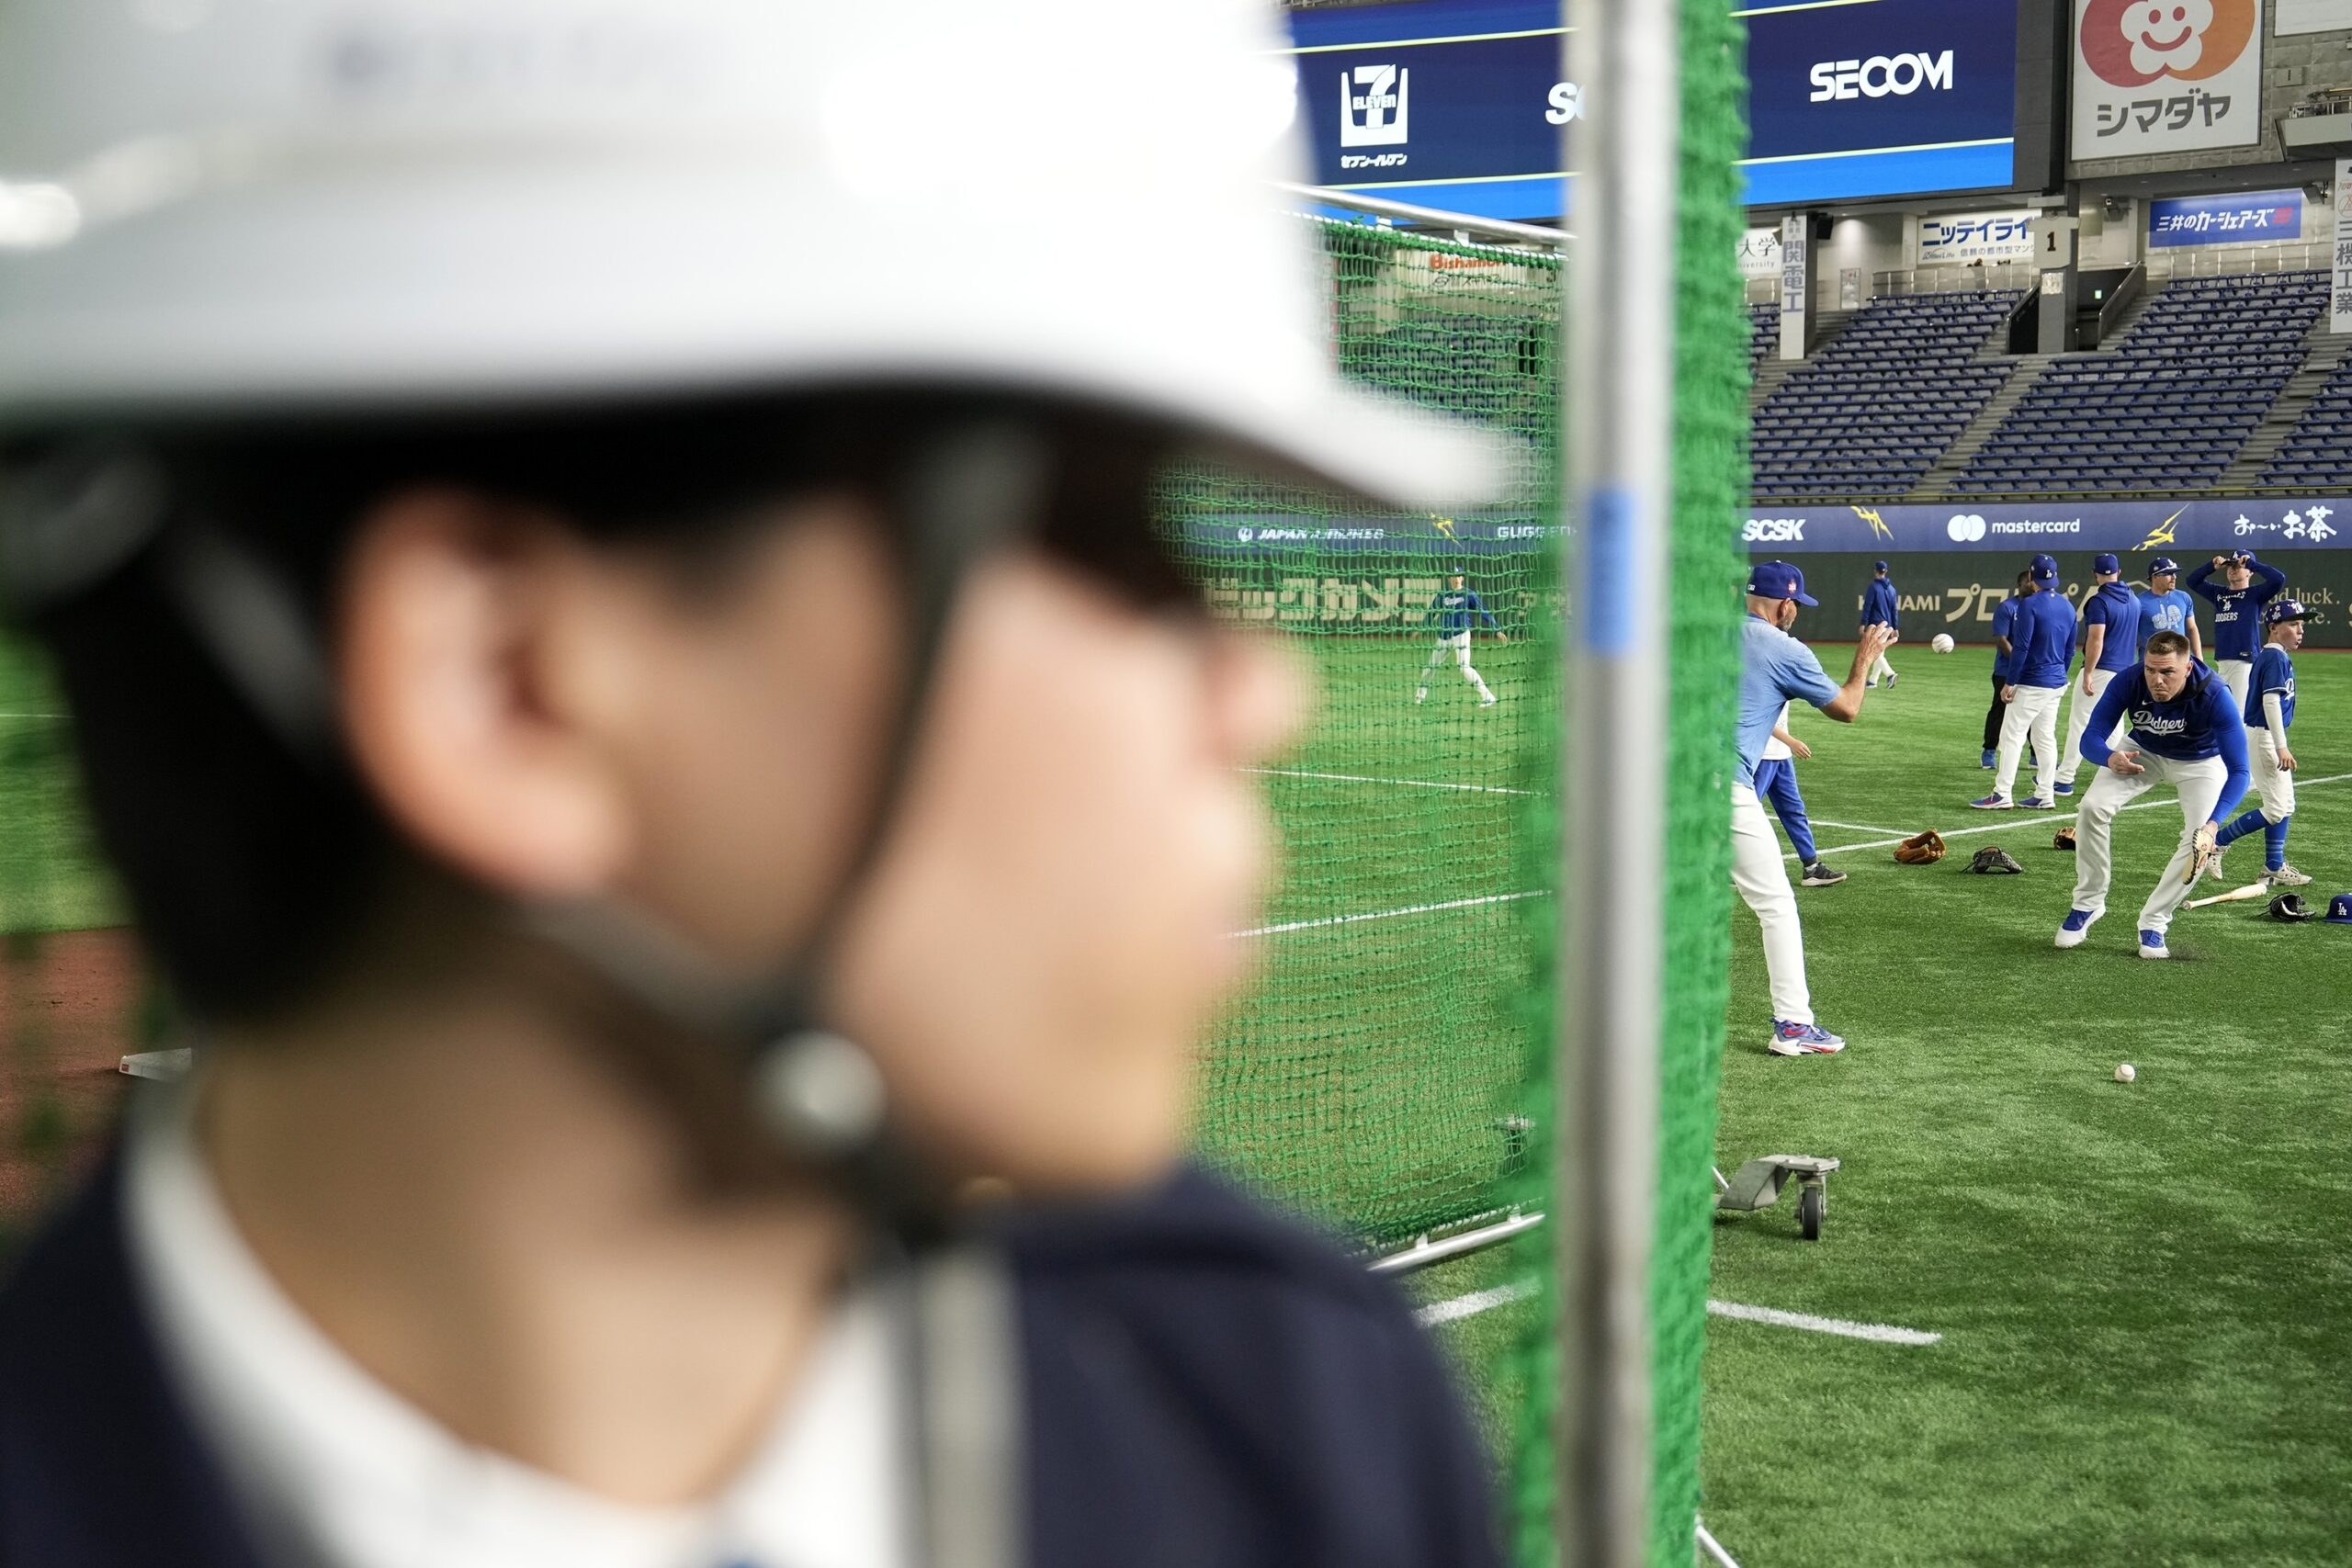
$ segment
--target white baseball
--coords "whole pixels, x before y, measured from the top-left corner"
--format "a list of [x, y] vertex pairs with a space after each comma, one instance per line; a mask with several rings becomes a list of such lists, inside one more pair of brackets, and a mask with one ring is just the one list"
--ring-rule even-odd
[[1954, 651], [1956, 646], [1954, 638], [1949, 634], [1939, 632], [1931, 640], [1931, 648], [1937, 654], [1949, 654]]
[[2132, 1064], [2127, 1062], [2119, 1065], [2115, 1069], [2113, 1077], [2117, 1082], [2129, 1084], [2136, 1080], [2136, 1069]]

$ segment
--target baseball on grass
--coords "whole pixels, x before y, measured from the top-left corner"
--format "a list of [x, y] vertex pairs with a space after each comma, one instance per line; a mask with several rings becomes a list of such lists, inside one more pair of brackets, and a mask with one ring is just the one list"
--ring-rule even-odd
[[1949, 633], [1939, 633], [1931, 640], [1931, 648], [1937, 654], [1949, 654], [1954, 651], [1956, 646], [1954, 638]]
[[2114, 1079], [2120, 1083], [2131, 1083], [2136, 1080], [2136, 1070], [2132, 1064], [2127, 1062], [2119, 1065], [2114, 1071]]

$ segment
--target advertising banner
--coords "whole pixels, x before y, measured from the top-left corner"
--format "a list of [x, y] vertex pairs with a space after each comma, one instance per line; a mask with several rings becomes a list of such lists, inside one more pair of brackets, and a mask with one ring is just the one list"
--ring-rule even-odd
[[2274, 0], [2276, 10], [2275, 32], [2282, 37], [2332, 30], [2352, 30], [2352, 0]]
[[2001, 211], [1933, 216], [1920, 220], [1917, 265], [1965, 265], [1978, 260], [1989, 264], [2030, 262], [2035, 256], [2031, 223], [2037, 213], [2030, 208]]
[[1781, 241], [1778, 228], [1750, 228], [1744, 231], [1738, 250], [1738, 265], [1741, 276], [1747, 279], [1778, 278], [1781, 265]]
[[1742, 537], [1747, 547], [1785, 552], [1909, 549], [2007, 553], [2022, 557], [2064, 548], [2129, 555], [2164, 553], [2184, 560], [2237, 550], [2352, 549], [2352, 497], [2101, 502], [2058, 500], [1996, 504], [1971, 501], [1877, 507], [1755, 504], [1745, 520]]
[[[1558, 0], [1417, 0], [1407, 4], [1303, 7], [1288, 13], [1300, 118], [1309, 139], [1316, 182], [1491, 217], [1554, 217], [1565, 211], [1563, 135], [1583, 114], [1582, 88], [1562, 75], [1563, 31]], [[1752, 146], [1742, 166], [1751, 206], [2015, 186], [2017, 0], [1846, 0], [1833, 7], [1766, 4], [1736, 11], [1747, 23]]]
[[2179, 152], [2257, 144], [2262, 137], [2262, 0], [2188, 0], [2183, 4], [2157, 5], [2141, 0], [2075, 0], [2072, 157], [2080, 160]]
[[2339, 160], [2335, 166], [2335, 221], [2331, 272], [2331, 332], [2337, 333], [2352, 333], [2352, 160]]
[[2297, 241], [2301, 237], [2304, 215], [2304, 194], [2297, 188], [2195, 197], [2158, 198], [2148, 203], [2149, 243], [2159, 248]]

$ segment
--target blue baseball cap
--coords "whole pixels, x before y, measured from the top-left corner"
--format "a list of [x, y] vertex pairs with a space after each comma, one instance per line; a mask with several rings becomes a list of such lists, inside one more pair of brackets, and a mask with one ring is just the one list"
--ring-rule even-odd
[[2114, 553], [2100, 553], [2095, 557], [2093, 565], [2095, 573], [2120, 573], [2121, 569], [2119, 558]]
[[2168, 557], [2159, 556], [2151, 562], [2148, 569], [2151, 575], [2177, 575], [2179, 570], [2177, 562]]
[[1778, 600], [1792, 599], [1803, 606], [1817, 606], [1818, 601], [1804, 593], [1803, 574], [1799, 569], [1788, 562], [1776, 560], [1760, 563], [1752, 569], [1747, 591], [1752, 596]]
[[2352, 924], [2352, 893], [2336, 894], [2331, 900], [2326, 913], [2322, 919], [2330, 923]]
[[2030, 575], [2038, 581], [2054, 581], [2058, 575], [2058, 569], [2054, 558], [2046, 554], [2036, 554], [2030, 563]]
[[1873, 571], [1884, 572], [1890, 570], [1888, 561], [1881, 560], [1873, 562]]
[[2287, 621], [2307, 618], [2307, 609], [2301, 601], [2291, 598], [2281, 598], [2272, 602], [2265, 608], [2263, 617], [2265, 626], [2275, 626]]

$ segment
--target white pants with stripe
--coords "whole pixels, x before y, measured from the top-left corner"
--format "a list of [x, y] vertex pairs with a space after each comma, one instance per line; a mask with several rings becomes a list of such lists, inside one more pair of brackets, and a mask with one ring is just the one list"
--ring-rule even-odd
[[2233, 698], [2242, 715], [2250, 684], [2251, 661], [2246, 660], [2227, 659], [2217, 660], [2215, 667]]
[[1437, 669], [1450, 653], [1468, 682], [1477, 690], [1482, 700], [1492, 697], [1491, 692], [1472, 662], [1472, 632], [1465, 630], [1459, 633], [1440, 636], [1432, 648], [1421, 678], [1420, 690], [1426, 693], [1430, 672]]
[[[2084, 761], [2082, 743], [2091, 715], [2117, 671], [2094, 669], [2088, 673], [2093, 694], [2085, 696], [2080, 676], [2068, 682], [2069, 717], [2065, 744], [2059, 769], [2060, 783], [2074, 783]], [[2109, 738], [2111, 746], [2128, 731], [2128, 721], [2120, 720]]]
[[2294, 774], [2279, 767], [2268, 728], [2249, 728], [2246, 733], [2252, 784], [2266, 821], [2275, 824], [2292, 815], [2295, 808]]
[[1805, 1024], [1815, 1021], [1806, 982], [1804, 942], [1794, 890], [1790, 883], [1781, 844], [1763, 806], [1750, 785], [1735, 784], [1732, 790], [1733, 879], [1739, 894], [1759, 920], [1774, 1020]]
[[1896, 673], [1883, 651], [1874, 660], [1867, 675], [1867, 680], [1873, 683], [1884, 681], [1892, 681]]
[[2065, 688], [2019, 685], [2003, 717], [1994, 794], [2010, 798], [2022, 756], [2030, 737], [2036, 769], [2036, 797], [2051, 800], [2058, 776], [2059, 749], [2056, 720]]
[[2137, 759], [2145, 772], [2127, 776], [2102, 765], [2084, 796], [2078, 816], [2077, 879], [2073, 908], [2103, 915], [2111, 881], [2112, 824], [2118, 810], [2157, 784], [2172, 784], [2178, 792], [2184, 825], [2173, 854], [2138, 918], [2139, 931], [2165, 931], [2176, 911], [2194, 890], [2186, 874], [2192, 862], [2194, 833], [2211, 818], [2227, 777], [2227, 765], [2219, 758], [2182, 761], [2143, 751]]

